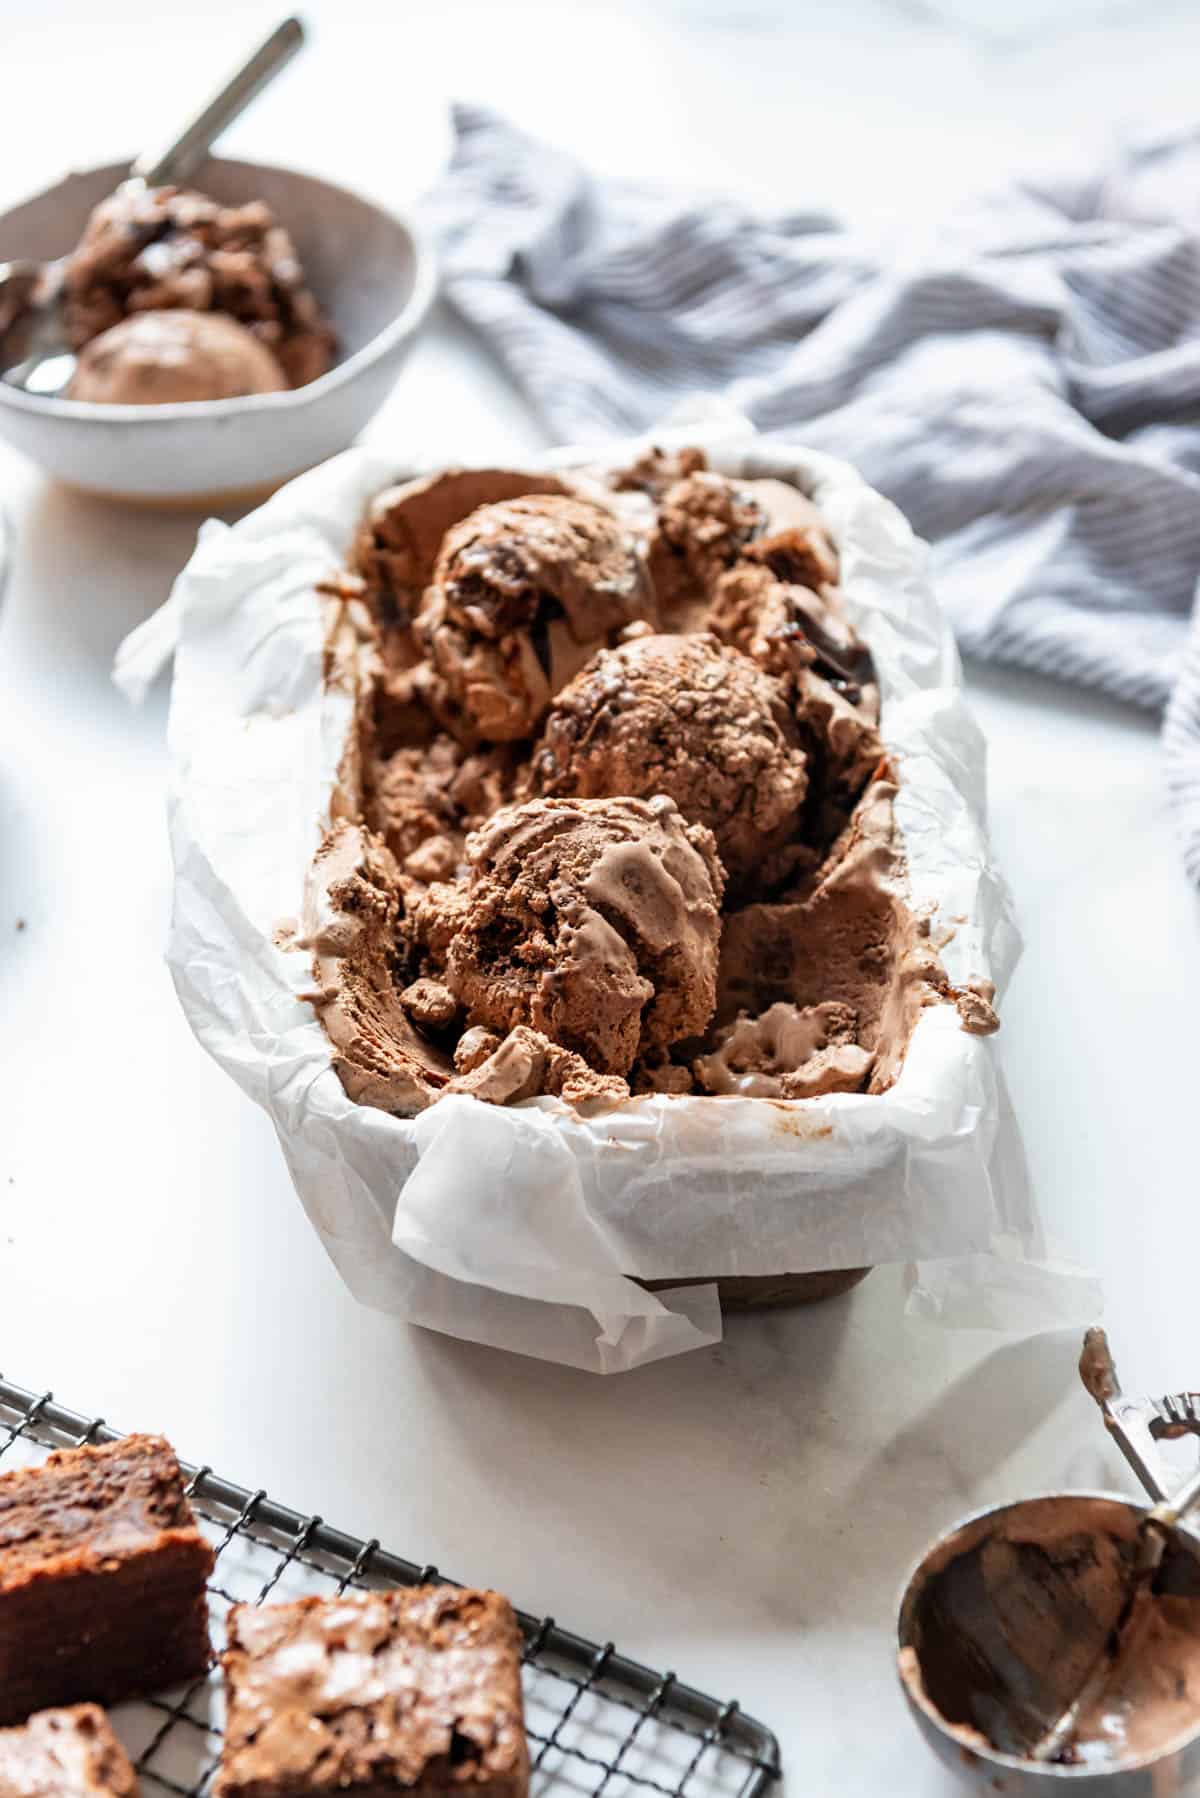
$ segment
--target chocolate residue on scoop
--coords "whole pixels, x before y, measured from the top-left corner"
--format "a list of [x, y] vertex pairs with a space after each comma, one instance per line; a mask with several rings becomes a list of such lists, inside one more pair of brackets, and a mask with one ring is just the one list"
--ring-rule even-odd
[[1086, 1330], [1078, 1367], [1081, 1382], [1098, 1406], [1102, 1406], [1120, 1394], [1116, 1370], [1105, 1330], [1097, 1325]]
[[1030, 1757], [1078, 1697], [1105, 1654], [1117, 1650], [1103, 1685], [1077, 1718], [1057, 1762], [1106, 1770], [1170, 1749], [1200, 1729], [1200, 1566], [1188, 1549], [1170, 1544], [1135, 1630], [1117, 1643], [1116, 1633], [1134, 1577], [1139, 1517], [1136, 1508], [1113, 1500], [1074, 1495], [1023, 1502], [969, 1523], [942, 1544], [904, 1599], [899, 1674], [915, 1703], [939, 1719], [968, 1749], [984, 1745], [1017, 1757]]
[[897, 778], [878, 737], [879, 696], [869, 651], [852, 628], [840, 590], [837, 548], [816, 506], [785, 482], [726, 479], [691, 450], [647, 456], [615, 476], [456, 470], [387, 490], [367, 507], [346, 573], [330, 584], [329, 680], [356, 694], [356, 722], [331, 832], [314, 865], [308, 934], [318, 1005], [350, 1096], [407, 1115], [449, 1091], [509, 1104], [552, 1093], [572, 1104], [618, 1103], [632, 1091], [784, 1100], [886, 1088], [895, 1079], [922, 1006], [957, 1003], [966, 1028], [992, 1027], [991, 992], [979, 981], [954, 989], [911, 909], [893, 807]]

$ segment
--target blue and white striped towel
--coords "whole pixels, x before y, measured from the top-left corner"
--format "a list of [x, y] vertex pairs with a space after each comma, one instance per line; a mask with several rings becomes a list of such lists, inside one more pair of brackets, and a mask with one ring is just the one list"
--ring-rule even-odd
[[680, 198], [638, 183], [599, 179], [482, 109], [458, 108], [454, 158], [427, 206], [442, 251], [445, 296], [492, 344], [557, 439], [580, 441], [651, 427], [682, 399], [719, 390], [763, 430], [801, 430], [805, 441], [853, 460], [932, 543], [937, 584], [966, 652], [1088, 684], [1144, 707], [1164, 709], [1168, 776], [1191, 876], [1200, 884], [1200, 349], [1200, 130], [1138, 143], [1091, 176], [1027, 180], [951, 222], [924, 248], [887, 261], [825, 214], [756, 218], [729, 202]]

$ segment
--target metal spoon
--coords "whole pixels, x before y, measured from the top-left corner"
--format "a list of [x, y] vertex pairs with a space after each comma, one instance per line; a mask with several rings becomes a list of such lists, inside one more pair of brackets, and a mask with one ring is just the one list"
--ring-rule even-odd
[[[10, 385], [47, 397], [61, 393], [74, 372], [75, 356], [65, 333], [64, 297], [65, 257], [46, 263], [24, 260], [0, 263], [0, 377]], [[300, 49], [306, 38], [302, 22], [293, 15], [277, 27], [191, 121], [160, 151], [139, 155], [118, 191], [126, 194], [168, 184], [183, 184], [200, 164], [214, 142]]]
[[1106, 1427], [1138, 1480], [1156, 1504], [1168, 1499], [1172, 1483], [1169, 1470], [1158, 1452], [1157, 1443], [1191, 1434], [1200, 1436], [1200, 1393], [1183, 1392], [1160, 1398], [1130, 1398], [1123, 1393], [1104, 1329], [1098, 1327], [1087, 1330], [1079, 1363], [1080, 1379], [1099, 1407]]

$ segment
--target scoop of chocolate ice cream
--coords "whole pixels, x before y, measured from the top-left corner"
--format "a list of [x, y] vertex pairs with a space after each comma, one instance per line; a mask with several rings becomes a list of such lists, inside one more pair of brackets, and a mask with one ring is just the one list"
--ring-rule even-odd
[[511, 741], [534, 734], [552, 698], [590, 656], [622, 626], [647, 614], [651, 594], [636, 540], [617, 515], [604, 504], [568, 495], [532, 495], [481, 507], [448, 531], [416, 623], [416, 634], [433, 667], [435, 704], [455, 732], [489, 741]]
[[713, 583], [706, 616], [708, 627], [786, 685], [794, 712], [808, 743], [817, 745], [819, 767], [809, 802], [809, 825], [815, 842], [827, 844], [844, 824], [848, 810], [884, 756], [878, 731], [879, 695], [871, 653], [851, 625], [840, 588], [838, 556], [823, 516], [806, 496], [779, 480], [746, 482], [746, 490], [762, 514], [763, 530]]
[[483, 507], [529, 495], [566, 494], [564, 483], [548, 475], [483, 468], [454, 469], [387, 487], [371, 500], [362, 518], [351, 555], [351, 568], [365, 580], [368, 598], [377, 619], [385, 651], [397, 648], [396, 641], [411, 625], [433, 573], [445, 537], [452, 528]]
[[780, 684], [738, 651], [723, 646], [709, 633], [688, 636], [642, 635], [598, 655], [557, 697], [532, 764], [532, 782], [538, 793], [589, 798], [621, 794], [670, 796], [687, 819], [711, 829], [731, 886], [736, 890], [752, 877], [769, 879], [768, 864], [796, 835], [808, 784], [807, 759]]
[[714, 1008], [723, 880], [711, 837], [704, 827], [686, 824], [669, 798], [543, 799], [501, 809], [468, 841], [469, 883], [447, 954], [445, 981], [471, 1023], [503, 1035], [522, 1024], [583, 1057], [600, 1074], [625, 1074], [640, 1054], [662, 1052], [673, 1043], [702, 1033]]
[[299, 387], [327, 371], [333, 360], [336, 338], [306, 282], [291, 239], [265, 204], [257, 201], [226, 207], [200, 193], [168, 187], [141, 190], [123, 187], [95, 208], [65, 271], [65, 309], [68, 338], [77, 350], [131, 314], [151, 310], [177, 309], [225, 314], [246, 327], [279, 360], [288, 386]]
[[816, 666], [821, 674], [848, 689], [865, 689], [874, 679], [869, 653], [850, 625], [838, 585], [839, 560], [825, 520], [811, 500], [787, 484], [773, 479], [748, 482], [744, 493], [759, 510], [763, 529], [711, 585], [708, 624], [717, 634], [777, 673], [793, 668]]
[[276, 356], [244, 327], [225, 315], [180, 309], [134, 313], [90, 341], [81, 351], [67, 397], [97, 403], [144, 405], [216, 400], [286, 389], [288, 384]]
[[706, 609], [717, 579], [734, 564], [764, 527], [763, 512], [747, 487], [701, 466], [683, 474], [657, 496], [657, 525], [648, 554], [651, 576], [663, 620], [674, 630], [704, 629]]

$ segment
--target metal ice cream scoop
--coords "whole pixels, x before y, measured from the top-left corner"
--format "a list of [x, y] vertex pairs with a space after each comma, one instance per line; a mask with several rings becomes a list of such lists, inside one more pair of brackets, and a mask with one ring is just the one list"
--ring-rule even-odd
[[[34, 394], [50, 397], [61, 393], [74, 373], [75, 357], [64, 326], [64, 257], [52, 262], [16, 261], [0, 263], [0, 379]], [[306, 38], [301, 20], [291, 16], [282, 22], [166, 147], [138, 157], [118, 192], [137, 192], [161, 185], [185, 183], [215, 141], [301, 48]]]
[[906, 1587], [899, 1617], [899, 1672], [910, 1710], [930, 1745], [956, 1772], [982, 1790], [1043, 1793], [1049, 1780], [1061, 1791], [1107, 1798], [1165, 1798], [1200, 1790], [1200, 1708], [1200, 1540], [1184, 1520], [1200, 1499], [1200, 1469], [1168, 1496], [1173, 1480], [1157, 1446], [1162, 1439], [1200, 1433], [1200, 1394], [1134, 1400], [1123, 1395], [1103, 1331], [1089, 1331], [1080, 1363], [1082, 1381], [1101, 1407], [1106, 1426], [1153, 1502], [1149, 1510], [1123, 1497], [1099, 1493], [1057, 1493], [983, 1511], [944, 1535], [921, 1560]]
[[1086, 1333], [1079, 1365], [1081, 1381], [1100, 1407], [1105, 1425], [1143, 1488], [1157, 1504], [1167, 1499], [1174, 1481], [1158, 1450], [1157, 1443], [1191, 1434], [1200, 1436], [1200, 1393], [1183, 1392], [1156, 1399], [1127, 1397], [1121, 1390], [1105, 1331], [1096, 1327]]

